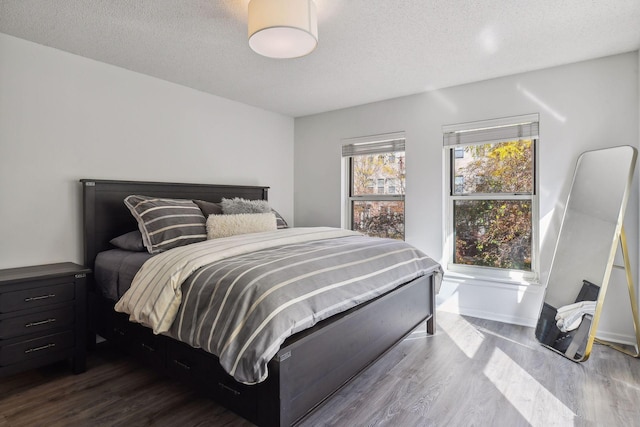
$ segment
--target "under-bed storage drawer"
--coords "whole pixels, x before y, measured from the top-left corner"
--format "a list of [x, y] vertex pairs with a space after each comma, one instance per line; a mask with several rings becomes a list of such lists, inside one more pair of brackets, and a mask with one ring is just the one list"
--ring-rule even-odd
[[74, 335], [72, 331], [67, 331], [59, 333], [53, 334], [5, 345], [0, 348], [0, 366], [5, 366], [22, 362], [29, 359], [48, 356], [52, 354], [58, 353], [62, 350], [70, 349], [74, 347]]
[[[112, 342], [121, 348], [129, 350], [135, 334], [126, 315], [116, 312], [111, 308], [109, 308], [110, 312], [100, 313], [103, 315], [98, 317], [97, 328], [97, 332], [106, 339]], [[109, 316], [109, 322], [102, 322], [107, 319], [107, 316]]]
[[217, 357], [202, 350], [195, 350], [186, 344], [167, 339], [167, 372], [173, 377], [190, 383], [200, 388], [207, 393], [214, 396], [216, 400], [231, 410], [244, 414], [257, 412], [258, 389], [261, 385], [248, 386], [237, 382], [221, 368]]
[[206, 365], [205, 378], [215, 379], [215, 382], [210, 381], [209, 389], [214, 398], [224, 406], [234, 411], [242, 414], [246, 414], [245, 417], [256, 423], [249, 414], [257, 413], [258, 409], [258, 400], [260, 388], [265, 386], [263, 384], [251, 385], [246, 385], [238, 382], [225, 371], [220, 365], [216, 357], [216, 361]]
[[97, 311], [95, 327], [96, 327], [96, 332], [122, 350], [130, 354], [144, 363], [156, 367], [164, 367], [166, 354], [166, 337], [159, 335], [154, 335], [152, 330], [137, 323], [132, 322], [128, 320], [128, 315], [124, 313], [116, 312], [113, 307], [113, 302], [102, 298], [98, 298], [93, 301], [93, 309]]
[[164, 336], [156, 335], [153, 334], [152, 330], [140, 325], [134, 325], [133, 333], [129, 345], [129, 350], [133, 356], [151, 366], [158, 367], [165, 367], [166, 349], [166, 340]]
[[185, 344], [169, 341], [167, 344], [167, 371], [172, 377], [201, 385], [205, 385], [208, 383], [205, 377], [207, 363], [216, 363], [205, 354], [201, 354]]

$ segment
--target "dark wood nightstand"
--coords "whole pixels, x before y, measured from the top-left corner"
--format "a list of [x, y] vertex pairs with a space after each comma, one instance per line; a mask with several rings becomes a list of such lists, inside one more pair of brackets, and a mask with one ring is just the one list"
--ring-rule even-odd
[[86, 371], [86, 277], [91, 270], [73, 263], [52, 264], [0, 270], [0, 377], [31, 369], [70, 358], [74, 374]]

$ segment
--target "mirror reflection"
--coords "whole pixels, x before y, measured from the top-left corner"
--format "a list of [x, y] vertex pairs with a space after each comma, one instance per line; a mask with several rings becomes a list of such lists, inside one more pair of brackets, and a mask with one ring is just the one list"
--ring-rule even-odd
[[579, 157], [558, 238], [546, 289], [545, 297], [536, 329], [536, 337], [541, 344], [575, 361], [583, 361], [588, 358], [593, 342], [606, 289], [619, 241], [622, 224], [637, 155], [635, 148], [628, 146], [617, 147], [586, 152]]

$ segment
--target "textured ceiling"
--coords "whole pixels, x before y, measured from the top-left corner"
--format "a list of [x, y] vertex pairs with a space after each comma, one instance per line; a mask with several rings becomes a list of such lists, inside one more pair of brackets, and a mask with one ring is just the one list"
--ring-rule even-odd
[[258, 56], [247, 46], [247, 0], [0, 0], [0, 32], [262, 108], [295, 117], [527, 71], [635, 50], [640, 47], [640, 0], [529, 0], [317, 0], [319, 36], [319, 46], [310, 56], [288, 60], [275, 60]]

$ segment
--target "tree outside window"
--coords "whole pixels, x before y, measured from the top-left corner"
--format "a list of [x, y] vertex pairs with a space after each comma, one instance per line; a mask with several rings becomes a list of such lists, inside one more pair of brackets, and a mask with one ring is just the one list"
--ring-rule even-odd
[[534, 194], [534, 154], [535, 140], [514, 140], [490, 144], [480, 144], [465, 146], [463, 156], [459, 147], [450, 150], [452, 158], [451, 187], [454, 244], [453, 253], [453, 264], [532, 271], [532, 236], [533, 224], [532, 205]]
[[349, 198], [351, 213], [351, 229], [359, 231], [371, 236], [404, 239], [404, 217], [405, 155], [404, 151], [395, 151], [391, 152], [357, 155], [351, 156], [349, 160], [350, 192]]

